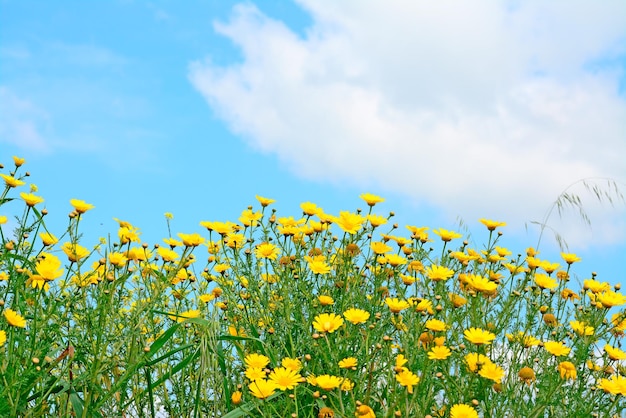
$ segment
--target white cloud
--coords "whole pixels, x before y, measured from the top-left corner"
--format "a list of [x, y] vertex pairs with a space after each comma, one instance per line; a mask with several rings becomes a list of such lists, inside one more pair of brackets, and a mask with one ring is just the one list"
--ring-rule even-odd
[[45, 136], [43, 132], [47, 130], [49, 122], [49, 114], [28, 100], [20, 97], [7, 87], [0, 85], [0, 143], [6, 143], [14, 145], [25, 150], [33, 150], [41, 152], [45, 152], [49, 151], [49, 147], [44, 138]]
[[[357, 1], [325, 2], [300, 0], [302, 7], [311, 13], [313, 22], [303, 38], [250, 5], [235, 6], [231, 21], [215, 23], [215, 29], [242, 50], [243, 61], [222, 68], [208, 60], [191, 63], [189, 77], [220, 117], [257, 149], [278, 155], [296, 174], [321, 181], [348, 182], [364, 187], [376, 186], [440, 208], [453, 216], [499, 218], [514, 223], [538, 218], [567, 185], [584, 177], [605, 176], [626, 180], [626, 122], [626, 100], [619, 91], [624, 69], [626, 13], [621, 2], [552, 1], [502, 2]], [[623, 206], [619, 213], [592, 221], [603, 223], [596, 229], [614, 231], [599, 239], [624, 240], [624, 224], [618, 221], [619, 234], [610, 226], [624, 215]]]

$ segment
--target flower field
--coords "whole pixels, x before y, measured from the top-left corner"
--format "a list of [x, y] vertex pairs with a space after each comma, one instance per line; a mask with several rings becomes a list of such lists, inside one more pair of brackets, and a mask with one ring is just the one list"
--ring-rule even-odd
[[[473, 249], [460, 233], [439, 228], [393, 224], [393, 213], [380, 214], [376, 206], [385, 199], [369, 194], [360, 195], [365, 209], [329, 214], [311, 202], [302, 203], [300, 213], [285, 215], [272, 209], [274, 200], [257, 196], [255, 203], [229, 221], [199, 220], [198, 231], [173, 232], [159, 243], [142, 243], [140, 227], [118, 219], [119, 229], [97, 242], [82, 242], [81, 231], [89, 229], [89, 215], [95, 206], [75, 198], [68, 203], [68, 214], [47, 213], [44, 200], [24, 169], [25, 160], [15, 157], [1, 167], [0, 225], [0, 416], [15, 417], [433, 417], [620, 417], [626, 407], [626, 353], [621, 347], [626, 327], [626, 297], [614, 286], [592, 274], [581, 283], [569, 279], [580, 259], [574, 254], [563, 253], [560, 260], [544, 260], [538, 250], [506, 248], [506, 223], [483, 219], [483, 244]], [[67, 227], [57, 232], [46, 227], [49, 216], [68, 217]], [[168, 232], [175, 225], [172, 214], [164, 214]]]

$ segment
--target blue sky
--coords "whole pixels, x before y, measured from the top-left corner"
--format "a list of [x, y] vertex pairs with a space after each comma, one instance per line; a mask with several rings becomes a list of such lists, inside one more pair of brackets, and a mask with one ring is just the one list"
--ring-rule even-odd
[[[537, 242], [538, 229], [528, 222], [542, 218], [558, 194], [578, 180], [591, 177], [613, 178], [626, 190], [626, 11], [620, 1], [586, 2], [496, 2], [484, 0], [463, 3], [419, 1], [374, 2], [350, 1], [132, 1], [0, 1], [0, 161], [8, 165], [13, 154], [26, 157], [33, 181], [46, 199], [52, 231], [64, 228], [70, 198], [81, 198], [97, 206], [85, 219], [85, 235], [96, 237], [116, 232], [115, 216], [141, 227], [145, 241], [158, 242], [167, 232], [163, 212], [173, 212], [175, 231], [201, 233], [200, 220], [236, 220], [257, 194], [277, 199], [279, 214], [298, 215], [300, 202], [313, 201], [331, 213], [365, 206], [357, 196], [366, 191], [386, 197], [378, 213], [396, 212], [396, 223], [458, 229], [458, 217], [472, 230], [478, 248], [487, 235], [477, 220], [482, 217], [507, 221], [504, 244], [516, 253]], [[626, 211], [623, 203], [600, 205], [580, 184], [569, 191], [582, 197], [592, 222], [591, 230], [572, 213], [549, 219], [583, 261], [575, 271], [584, 279], [593, 271], [612, 283], [623, 281], [626, 270]], [[543, 258], [558, 261], [555, 244], [548, 235], [541, 247]]]

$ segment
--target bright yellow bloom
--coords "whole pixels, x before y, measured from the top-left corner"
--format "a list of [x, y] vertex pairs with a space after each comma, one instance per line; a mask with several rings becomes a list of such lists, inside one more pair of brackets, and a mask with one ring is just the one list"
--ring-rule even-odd
[[485, 219], [484, 218], [479, 220], [482, 224], [486, 226], [489, 231], [494, 231], [497, 227], [506, 226], [506, 222], [501, 222]]
[[467, 299], [457, 294], [451, 293], [449, 293], [449, 296], [450, 300], [455, 308], [459, 308], [463, 306], [467, 303]]
[[18, 156], [12, 156], [13, 160], [16, 167], [19, 167], [23, 165], [26, 161], [24, 158], [16, 157]]
[[541, 261], [541, 262], [539, 267], [545, 271], [546, 273], [550, 274], [556, 270], [560, 267], [560, 263], [552, 263], [546, 260]]
[[451, 355], [451, 351], [448, 347], [444, 346], [434, 346], [427, 354], [429, 359], [434, 360], [444, 360], [450, 356]]
[[386, 256], [385, 255], [386, 262], [392, 266], [393, 267], [397, 267], [401, 265], [403, 265], [407, 263], [407, 259], [397, 254], [390, 254]]
[[387, 245], [383, 242], [375, 241], [377, 242], [372, 242], [370, 245], [375, 254], [381, 255], [386, 253], [392, 251], [392, 247], [391, 247]]
[[468, 405], [464, 404], [455, 404], [450, 410], [450, 418], [478, 418], [479, 416], [476, 410], [472, 407]]
[[343, 318], [333, 313], [329, 314], [324, 313], [316, 316], [314, 321], [313, 326], [317, 331], [322, 332], [332, 333], [338, 329], [342, 326], [344, 322]]
[[428, 329], [435, 332], [439, 332], [444, 331], [447, 329], [447, 325], [443, 321], [435, 319], [430, 319], [426, 321], [425, 326]]
[[363, 404], [356, 407], [355, 417], [360, 418], [376, 418], [375, 414], [372, 408], [366, 405]]
[[583, 283], [583, 285], [584, 289], [588, 289], [589, 290], [593, 293], [598, 293], [610, 290], [610, 284], [606, 282], [600, 282], [596, 280], [592, 279], [585, 279]]
[[565, 361], [560, 363], [557, 367], [561, 378], [562, 379], [575, 380], [577, 375], [576, 366], [572, 363], [568, 361]]
[[419, 302], [415, 308], [417, 312], [422, 312], [426, 311], [427, 313], [431, 315], [434, 313], [433, 306], [432, 302], [430, 300], [424, 299]]
[[32, 207], [33, 207], [38, 204], [43, 202], [44, 200], [43, 198], [35, 195], [31, 193], [26, 193], [22, 192], [21, 194], [20, 192], [20, 197], [24, 200], [27, 206]]
[[529, 367], [522, 367], [518, 373], [518, 375], [522, 381], [530, 385], [530, 383], [536, 379], [536, 376], [533, 369]]
[[203, 244], [205, 242], [205, 238], [204, 238], [197, 233], [187, 234], [182, 233], [178, 233], [178, 235], [181, 239], [184, 245], [188, 247], [196, 247], [199, 245]]
[[302, 368], [302, 363], [299, 359], [286, 357], [281, 361], [282, 366], [286, 368], [297, 372], [301, 370]]
[[269, 397], [274, 394], [277, 388], [276, 383], [270, 380], [260, 379], [252, 381], [249, 385], [249, 389], [251, 394], [255, 397], [261, 399], [265, 399]]
[[[140, 242], [139, 234], [139, 229], [138, 229], [127, 223], [126, 222], [127, 226], [121, 226], [118, 230], [118, 236], [122, 244], [127, 244], [131, 242]], [[168, 245], [173, 246], [179, 245], [181, 243], [171, 238], [169, 239], [163, 239]]]
[[570, 321], [570, 325], [574, 331], [578, 334], [582, 336], [589, 336], [594, 334], [594, 327], [588, 326], [585, 322], [575, 321]]
[[333, 390], [341, 385], [343, 379], [339, 377], [331, 375], [327, 375], [316, 376], [315, 381], [315, 385], [325, 390]]
[[244, 359], [244, 362], [247, 368], [265, 368], [269, 364], [270, 360], [267, 356], [260, 354], [252, 353], [247, 355]]
[[409, 370], [403, 370], [395, 375], [397, 381], [401, 386], [406, 387], [409, 394], [413, 394], [413, 386], [418, 384], [420, 378]]
[[358, 196], [362, 199], [371, 207], [375, 206], [378, 203], [384, 202], [386, 200], [385, 199], [379, 196], [368, 193], [365, 193]]
[[242, 401], [242, 395], [243, 395], [241, 391], [236, 391], [231, 394], [231, 402], [235, 405], [239, 405]]
[[176, 252], [168, 248], [163, 247], [159, 247], [157, 250], [157, 254], [166, 262], [172, 262], [176, 260], [179, 256]]
[[260, 244], [256, 246], [255, 254], [257, 258], [262, 259], [266, 258], [267, 259], [276, 260], [280, 252], [279, 248], [272, 244], [267, 242], [265, 242]]
[[505, 373], [504, 369], [497, 365], [493, 363], [489, 363], [481, 367], [479, 371], [479, 375], [483, 377], [491, 380], [496, 383], [500, 383]]
[[389, 297], [385, 299], [385, 302], [389, 308], [393, 313], [400, 313], [401, 311], [410, 307], [410, 303], [408, 301], [404, 300], [400, 300], [397, 298], [389, 298]]
[[626, 296], [625, 296], [618, 292], [610, 291], [612, 290], [608, 290], [598, 294], [598, 301], [606, 308], [611, 308], [616, 306], [620, 306], [626, 303]]
[[5, 181], [5, 185], [8, 187], [13, 188], [21, 186], [25, 184], [26, 183], [22, 181], [11, 176], [0, 173], [0, 177]]
[[117, 252], [113, 252], [108, 254], [109, 262], [113, 265], [117, 267], [121, 267], [125, 266], [128, 261], [128, 259], [124, 254]]
[[351, 308], [346, 310], [343, 314], [346, 319], [353, 324], [357, 324], [364, 323], [369, 319], [370, 313], [364, 310], [355, 308]]
[[214, 231], [223, 236], [227, 235], [229, 233], [234, 232], [234, 226], [236, 225], [231, 222], [221, 222], [213, 221], [215, 222], [207, 221], [200, 221], [200, 225], [206, 228], [210, 231]]
[[311, 216], [313, 216], [324, 211], [319, 207], [315, 204], [311, 202], [304, 202], [300, 204], [300, 206], [304, 215]]
[[82, 200], [76, 199], [72, 199], [71, 198], [70, 203], [74, 208], [74, 209], [77, 213], [82, 214], [94, 208], [95, 206], [91, 204], [89, 204]]
[[597, 387], [607, 393], [615, 394], [619, 394], [626, 397], [626, 377], [616, 374], [607, 379], [603, 378], [598, 382]]
[[45, 247], [46, 246], [50, 246], [55, 244], [58, 242], [58, 238], [52, 234], [47, 232], [43, 232], [39, 234], [39, 235]]
[[617, 332], [622, 332], [626, 331], [626, 317], [624, 312], [620, 313], [616, 313], [612, 315], [612, 317], [611, 321], [614, 327]]
[[484, 365], [493, 363], [490, 359], [482, 354], [476, 353], [470, 353], [465, 356], [465, 360], [467, 364], [470, 371], [475, 372], [479, 371]]
[[276, 387], [281, 390], [288, 390], [292, 389], [302, 380], [302, 376], [297, 372], [293, 370], [289, 369], [285, 367], [277, 367], [271, 372], [269, 376], [269, 380], [275, 383]]
[[581, 260], [576, 254], [570, 253], [561, 253], [561, 256], [566, 263], [569, 264], [570, 264], [581, 261]]
[[170, 319], [174, 320], [178, 322], [182, 322], [187, 319], [193, 318], [197, 318], [201, 317], [201, 312], [198, 310], [186, 310], [188, 311], [181, 312], [177, 314], [172, 313], [168, 315]]
[[347, 378], [344, 378], [342, 381], [340, 388], [341, 391], [350, 391], [354, 388], [355, 384], [354, 382]]
[[521, 331], [519, 331], [515, 334], [506, 334], [507, 339], [512, 342], [514, 341], [519, 342], [523, 344], [526, 349], [533, 346], [538, 346], [541, 341], [531, 335], [526, 335]]
[[562, 342], [548, 341], [544, 343], [544, 347], [546, 351], [547, 351], [555, 356], [564, 356], [568, 354], [572, 350], [568, 347]]
[[496, 338], [495, 334], [485, 330], [478, 328], [472, 327], [464, 331], [464, 335], [467, 340], [474, 344], [479, 345], [484, 345], [482, 344], [489, 345]]
[[433, 230], [433, 234], [434, 233], [439, 236], [444, 242], [448, 242], [454, 239], [463, 237], [462, 236], [462, 235], [453, 231], [449, 231], [445, 229], [441, 228], [437, 229], [439, 230]]
[[5, 224], [8, 222], [8, 219], [6, 215], [0, 215], [0, 225]]
[[338, 364], [340, 368], [345, 369], [350, 369], [357, 366], [358, 363], [356, 358], [352, 357], [349, 357], [342, 359]]
[[366, 218], [360, 215], [345, 211], [341, 211], [339, 217], [335, 218], [335, 223], [345, 232], [349, 234], [355, 234], [361, 229], [363, 224], [366, 220]]
[[604, 348], [604, 350], [607, 354], [611, 360], [626, 360], [626, 352], [625, 352], [620, 349], [616, 347], [614, 347], [608, 344], [606, 344]]
[[327, 274], [331, 271], [331, 267], [327, 262], [325, 256], [321, 255], [311, 257], [309, 256], [305, 256], [304, 259], [308, 262], [308, 266], [310, 271], [315, 274]]
[[384, 217], [379, 215], [374, 214], [370, 214], [366, 216], [366, 218], [374, 228], [383, 225], [387, 223], [387, 218]]
[[507, 249], [502, 247], [497, 246], [494, 248], [496, 252], [500, 257], [504, 257], [508, 256], [512, 254], [512, 252]]
[[261, 379], [265, 379], [267, 377], [267, 373], [265, 369], [261, 368], [251, 367], [249, 367], [245, 369], [244, 374], [249, 380], [253, 381]]
[[239, 219], [239, 220], [245, 227], [255, 226], [259, 223], [258, 222], [263, 216], [262, 212], [254, 212], [250, 209], [245, 209], [242, 213]]
[[26, 322], [25, 318], [13, 310], [8, 308], [6, 309], [5, 309], [3, 313], [5, 318], [9, 325], [16, 327], [25, 328], [26, 326]]
[[536, 273], [534, 277], [534, 281], [537, 285], [538, 286], [543, 289], [553, 289], [557, 287], [558, 285], [557, 281], [548, 276], [544, 274], [538, 273]]
[[320, 295], [319, 297], [318, 295], [318, 300], [322, 306], [329, 306], [334, 304], [334, 300], [332, 297], [325, 295]]
[[70, 242], [67, 242], [62, 245], [62, 249], [68, 258], [70, 262], [77, 262], [84, 258], [88, 256], [90, 252], [85, 248], [78, 244], [74, 244]]
[[427, 277], [434, 281], [443, 281], [447, 280], [453, 276], [455, 272], [447, 267], [435, 265], [430, 265], [425, 271]]
[[9, 278], [8, 274], [5, 272], [1, 272], [0, 270], [0, 282], [3, 281], [7, 281]]
[[271, 204], [275, 202], [275, 200], [273, 199], [262, 197], [258, 195], [255, 195], [256, 198], [263, 207], [266, 207]]
[[2, 330], [0, 330], [0, 347], [2, 347], [5, 343], [7, 339], [6, 334], [6, 332]]

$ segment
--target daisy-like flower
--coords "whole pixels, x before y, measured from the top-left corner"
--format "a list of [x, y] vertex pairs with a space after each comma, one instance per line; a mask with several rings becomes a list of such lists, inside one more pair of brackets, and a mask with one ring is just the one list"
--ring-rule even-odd
[[491, 380], [496, 383], [500, 383], [505, 373], [504, 369], [494, 363], [488, 363], [483, 366], [479, 371], [479, 375], [483, 377]]
[[322, 208], [318, 207], [316, 204], [309, 202], [304, 202], [300, 204], [300, 206], [304, 215], [311, 216], [313, 216], [321, 212], [323, 212]]
[[489, 358], [482, 354], [476, 353], [470, 353], [465, 356], [465, 360], [467, 364], [470, 371], [472, 372], [476, 372], [478, 371], [487, 364], [491, 364], [493, 362]]
[[76, 199], [72, 199], [71, 198], [70, 203], [74, 208], [74, 209], [77, 213], [82, 214], [94, 208], [95, 206], [91, 204], [89, 204], [82, 200]]
[[370, 244], [372, 251], [376, 254], [381, 255], [389, 252], [392, 251], [392, 247], [389, 246], [383, 242], [377, 241], [375, 241]]
[[334, 332], [342, 326], [344, 322], [343, 318], [333, 313], [329, 314], [325, 313], [316, 316], [312, 326], [319, 332], [332, 333]]
[[338, 364], [340, 368], [345, 369], [350, 369], [357, 366], [358, 363], [356, 358], [352, 357], [349, 357], [342, 359]]
[[335, 413], [333, 409], [328, 407], [321, 407], [318, 413], [318, 418], [335, 418]]
[[163, 247], [159, 247], [157, 250], [157, 254], [162, 258], [164, 262], [172, 262], [176, 260], [179, 256], [179, 254], [172, 250], [168, 248]]
[[558, 357], [567, 355], [572, 350], [562, 342], [552, 341], [548, 341], [544, 343], [544, 349], [551, 354]]
[[62, 251], [67, 255], [69, 262], [77, 262], [81, 260], [89, 255], [89, 250], [83, 247], [78, 244], [74, 244], [70, 242], [67, 242], [62, 245]]
[[542, 289], [553, 289], [557, 287], [558, 285], [557, 281], [546, 275], [544, 274], [538, 273], [534, 275], [534, 283]]
[[108, 256], [110, 264], [111, 264], [117, 267], [124, 267], [128, 261], [128, 259], [124, 254], [117, 252], [110, 252]]
[[463, 237], [462, 236], [462, 235], [453, 231], [449, 231], [445, 229], [441, 228], [437, 229], [439, 230], [433, 230], [432, 232], [439, 236], [444, 242], [448, 242], [454, 239]]
[[254, 212], [250, 209], [245, 209], [242, 213], [239, 219], [239, 220], [244, 226], [248, 227], [257, 225], [259, 220], [264, 216], [261, 212]]
[[533, 369], [529, 367], [522, 367], [518, 373], [518, 377], [525, 383], [529, 384], [536, 379], [536, 376]]
[[275, 383], [277, 388], [281, 390], [289, 390], [294, 388], [298, 384], [302, 381], [302, 376], [297, 372], [292, 370], [285, 367], [278, 367], [271, 372], [269, 376], [269, 380]]
[[12, 176], [7, 175], [0, 173], [0, 177], [5, 181], [5, 185], [8, 187], [13, 188], [21, 186], [25, 184], [25, 182], [15, 178]]
[[467, 303], [467, 299], [457, 294], [453, 293], [449, 293], [449, 298], [455, 308], [459, 308], [463, 306]]
[[495, 334], [485, 330], [478, 328], [473, 327], [464, 331], [464, 335], [467, 340], [474, 344], [479, 345], [489, 345], [496, 338]]
[[573, 263], [581, 261], [581, 260], [576, 254], [570, 253], [561, 253], [561, 256], [566, 263], [569, 264], [573, 264]]
[[259, 259], [265, 259], [276, 260], [280, 252], [279, 248], [272, 244], [267, 242], [265, 242], [258, 245], [255, 250], [255, 256]]
[[360, 418], [376, 418], [375, 414], [372, 408], [364, 404], [362, 404], [356, 407], [355, 417]]
[[434, 360], [444, 360], [450, 356], [451, 355], [451, 351], [448, 347], [444, 346], [434, 346], [427, 354], [429, 359]]
[[366, 218], [360, 215], [345, 211], [341, 211], [339, 217], [335, 218], [335, 223], [345, 232], [349, 234], [355, 234], [361, 229], [363, 224], [366, 220]]
[[266, 207], [275, 202], [275, 200], [273, 199], [267, 198], [257, 195], [255, 197], [261, 205], [262, 207]]
[[594, 334], [594, 327], [588, 326], [585, 322], [577, 321], [570, 321], [570, 325], [572, 328], [578, 335], [583, 336], [589, 336]]
[[315, 381], [315, 385], [325, 390], [333, 390], [341, 385], [343, 379], [339, 377], [331, 375], [327, 375], [316, 376]]
[[370, 313], [364, 310], [355, 308], [350, 308], [343, 313], [343, 316], [350, 322], [354, 325], [364, 323], [369, 319]]
[[396, 313], [396, 314], [401, 312], [401, 311], [410, 307], [410, 303], [409, 302], [405, 300], [401, 300], [397, 298], [389, 298], [389, 297], [385, 299], [385, 302], [391, 311], [391, 312]]
[[614, 347], [608, 344], [604, 345], [604, 350], [607, 354], [611, 360], [626, 360], [626, 352], [616, 347]]
[[450, 418], [478, 418], [479, 416], [476, 410], [472, 407], [468, 405], [464, 404], [455, 404], [450, 410]]
[[327, 295], [320, 295], [319, 297], [318, 295], [318, 300], [322, 306], [329, 306], [334, 304], [334, 299], [331, 297]]
[[16, 167], [21, 167], [24, 163], [25, 165], [26, 160], [23, 158], [18, 157], [16, 156], [12, 156], [13, 160]]
[[447, 325], [443, 321], [435, 319], [430, 319], [425, 323], [425, 327], [430, 330], [436, 332], [444, 331], [447, 329]]
[[491, 295], [495, 293], [497, 288], [497, 283], [493, 282], [488, 279], [479, 275], [469, 274], [466, 277], [466, 284], [471, 288], [486, 295]]
[[371, 207], [375, 206], [378, 203], [384, 202], [386, 200], [385, 199], [379, 196], [368, 193], [365, 193], [358, 196], [362, 199]]
[[576, 379], [577, 373], [576, 368], [574, 364], [568, 361], [563, 361], [565, 362], [560, 362], [557, 368], [559, 372], [561, 379], [574, 380]]
[[2, 330], [0, 330], [0, 347], [2, 347], [5, 343], [7, 338], [6, 336], [6, 332]]
[[249, 384], [249, 389], [251, 394], [255, 397], [261, 399], [265, 399], [269, 397], [274, 394], [277, 388], [276, 383], [270, 380], [262, 379], [257, 380], [253, 381]]
[[265, 368], [269, 364], [270, 360], [267, 356], [260, 354], [255, 353], [247, 354], [244, 360], [244, 362], [247, 368]]
[[370, 214], [366, 216], [366, 218], [374, 228], [383, 225], [387, 223], [387, 218], [384, 217], [379, 215], [374, 214]]
[[607, 282], [600, 282], [594, 279], [585, 279], [583, 283], [583, 288], [590, 291], [595, 294], [606, 291], [610, 291], [610, 284]]
[[244, 374], [249, 380], [253, 381], [261, 379], [265, 379], [267, 376], [266, 370], [262, 368], [251, 367], [247, 367], [249, 368], [246, 368]]
[[489, 231], [494, 231], [496, 228], [506, 226], [506, 222], [500, 222], [482, 218], [482, 219], [479, 220], [482, 224], [486, 226]]
[[26, 321], [24, 317], [23, 317], [15, 311], [11, 309], [8, 308], [4, 310], [3, 314], [8, 324], [15, 327], [24, 328], [26, 327]]
[[620, 306], [626, 303], [626, 296], [625, 296], [618, 292], [610, 291], [612, 290], [608, 290], [601, 293], [597, 296], [599, 302], [606, 308], [611, 308], [616, 306]]
[[178, 322], [182, 322], [186, 320], [187, 319], [193, 318], [197, 318], [201, 317], [201, 313], [200, 310], [186, 310], [188, 311], [181, 312], [177, 314], [168, 314], [169, 318]]
[[288, 369], [293, 370], [297, 372], [301, 370], [302, 368], [302, 362], [298, 359], [296, 358], [292, 358], [286, 357], [281, 361], [282, 366]]
[[185, 246], [190, 247], [196, 247], [204, 243], [206, 239], [197, 233], [187, 234], [182, 233], [178, 233], [178, 235], [182, 241]]
[[609, 379], [603, 378], [598, 382], [597, 387], [607, 393], [616, 394], [621, 394], [622, 396], [626, 396], [626, 377], [616, 374], [610, 377]]
[[427, 267], [425, 271], [426, 276], [433, 281], [443, 281], [447, 280], [453, 276], [455, 272], [447, 267], [436, 265], [432, 265]]
[[413, 394], [413, 386], [417, 385], [420, 379], [417, 375], [408, 370], [403, 370], [395, 375], [396, 380], [401, 386], [406, 387], [409, 394]]
[[23, 199], [27, 206], [32, 207], [33, 207], [38, 204], [44, 202], [44, 199], [31, 193], [26, 193], [22, 192], [21, 194], [20, 192], [20, 197]]
[[327, 262], [325, 256], [321, 255], [311, 257], [309, 256], [305, 256], [304, 259], [308, 262], [308, 266], [310, 271], [315, 274], [327, 274], [331, 271], [331, 267]]
[[58, 238], [52, 234], [47, 232], [43, 232], [39, 234], [39, 235], [45, 247], [46, 246], [50, 246], [55, 244], [58, 242]]

